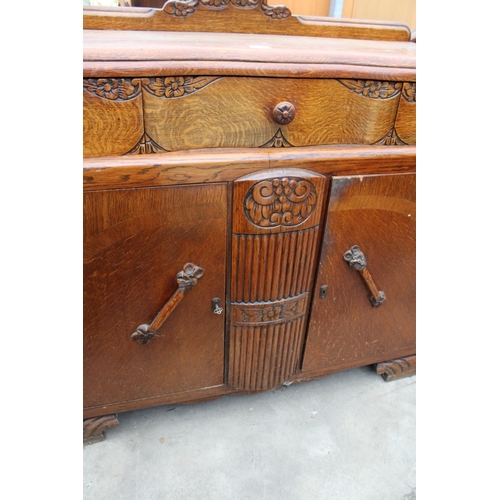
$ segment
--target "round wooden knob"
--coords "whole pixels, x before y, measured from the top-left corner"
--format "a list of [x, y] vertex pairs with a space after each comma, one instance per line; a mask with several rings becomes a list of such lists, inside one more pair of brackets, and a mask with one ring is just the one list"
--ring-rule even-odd
[[290, 123], [294, 119], [296, 112], [295, 108], [292, 103], [286, 102], [281, 102], [274, 108], [273, 113], [273, 118], [276, 123], [283, 125]]

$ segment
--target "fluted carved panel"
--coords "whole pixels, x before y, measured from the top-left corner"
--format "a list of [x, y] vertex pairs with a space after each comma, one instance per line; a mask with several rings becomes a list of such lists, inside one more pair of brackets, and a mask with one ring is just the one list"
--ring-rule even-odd
[[305, 325], [305, 317], [303, 316], [297, 320], [265, 327], [230, 327], [230, 345], [228, 379], [228, 385], [235, 388], [249, 390], [266, 390], [280, 385], [297, 371], [304, 339]]
[[327, 185], [324, 176], [300, 169], [273, 169], [240, 178], [234, 183], [233, 200], [233, 218], [230, 322], [227, 383], [234, 388], [248, 390], [266, 390], [281, 385], [299, 369], [304, 340], [306, 315], [309, 303], [316, 257], [322, 209]]
[[318, 237], [318, 226], [306, 230], [283, 233], [263, 235], [247, 235], [237, 234], [233, 235], [233, 266], [231, 296], [231, 302], [259, 302], [274, 301], [304, 293], [310, 289], [314, 260]]

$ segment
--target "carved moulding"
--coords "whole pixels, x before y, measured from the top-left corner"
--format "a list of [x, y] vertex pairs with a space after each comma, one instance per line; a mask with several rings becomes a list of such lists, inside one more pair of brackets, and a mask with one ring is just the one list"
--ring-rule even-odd
[[398, 135], [394, 127], [382, 138], [382, 139], [371, 144], [374, 145], [378, 145], [376, 144], [383, 145], [393, 146], [396, 145], [407, 145]]
[[394, 82], [366, 80], [359, 80], [339, 79], [338, 81], [347, 88], [352, 91], [365, 97], [373, 99], [390, 99], [400, 94], [403, 84], [399, 82]]
[[291, 11], [285, 6], [268, 6], [266, 0], [190, 0], [182, 1], [170, 0], [164, 5], [163, 10], [168, 14], [175, 17], [187, 17], [191, 15], [198, 9], [199, 5], [216, 10], [223, 10], [230, 4], [237, 8], [248, 9], [253, 9], [260, 6], [263, 13], [272, 19], [279, 20], [284, 19], [291, 16]]
[[84, 444], [91, 444], [97, 442], [102, 441], [106, 438], [105, 431], [109, 428], [117, 427], [119, 423], [118, 420], [117, 415], [107, 415], [104, 416], [86, 419], [83, 420], [83, 440]]
[[316, 207], [317, 201], [317, 195], [313, 184], [307, 180], [293, 177], [283, 177], [263, 180], [253, 185], [244, 199], [244, 211], [246, 218], [256, 226], [263, 227], [295, 226], [301, 224], [308, 219]]
[[231, 303], [231, 325], [236, 326], [245, 326], [268, 325], [281, 323], [294, 320], [304, 315], [306, 311], [308, 296], [307, 292], [299, 296], [272, 302], [250, 303]]
[[279, 128], [275, 135], [268, 141], [259, 147], [262, 147], [260, 148], [270, 147], [274, 148], [287, 147], [293, 147], [293, 146], [285, 137], [282, 132], [281, 128]]
[[220, 77], [204, 77], [206, 76], [195, 77], [187, 76], [189, 77], [176, 76], [174, 77], [168, 77], [146, 78], [142, 78], [142, 85], [147, 92], [157, 97], [167, 98], [165, 99], [182, 97], [193, 93], [212, 83]]
[[103, 99], [117, 101], [125, 101], [134, 99], [141, 94], [141, 79], [137, 78], [101, 78], [97, 79], [91, 78], [89, 79], [83, 79], [83, 88], [88, 92]]
[[416, 374], [416, 355], [408, 356], [409, 357], [400, 358], [376, 364], [376, 372], [383, 377], [385, 381], [390, 381], [411, 376]]

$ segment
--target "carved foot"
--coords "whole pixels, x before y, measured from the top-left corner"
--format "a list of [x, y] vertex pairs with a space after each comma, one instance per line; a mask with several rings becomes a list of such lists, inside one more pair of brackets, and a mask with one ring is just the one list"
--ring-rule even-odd
[[102, 441], [106, 438], [105, 433], [106, 429], [115, 427], [119, 424], [118, 420], [117, 415], [108, 415], [104, 416], [86, 419], [83, 422], [83, 444], [91, 444], [97, 442]]
[[416, 372], [416, 355], [408, 356], [409, 357], [400, 358], [376, 364], [376, 372], [383, 377], [385, 381], [390, 381], [414, 375]]

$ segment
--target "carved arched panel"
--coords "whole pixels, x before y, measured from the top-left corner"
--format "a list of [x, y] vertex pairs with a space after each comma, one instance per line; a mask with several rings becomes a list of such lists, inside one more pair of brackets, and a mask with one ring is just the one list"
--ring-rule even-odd
[[309, 298], [315, 267], [319, 232], [327, 181], [322, 175], [299, 169], [272, 169], [240, 178], [234, 184], [233, 209], [231, 298], [229, 345], [228, 385], [236, 388], [250, 390], [265, 390], [282, 384], [298, 369], [303, 346]]

